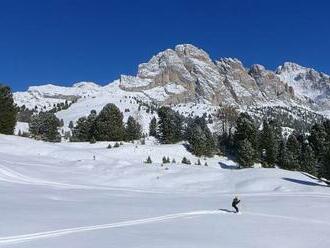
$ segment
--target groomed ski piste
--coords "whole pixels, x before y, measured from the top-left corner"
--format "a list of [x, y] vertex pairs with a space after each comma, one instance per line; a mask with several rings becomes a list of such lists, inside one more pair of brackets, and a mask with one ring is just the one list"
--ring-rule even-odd
[[[224, 157], [201, 159], [202, 166], [195, 165], [198, 158], [187, 152], [182, 144], [170, 145], [159, 145], [152, 139], [148, 139], [145, 145], [126, 143], [117, 148], [107, 149], [108, 142], [88, 143], [63, 143], [53, 144], [20, 137], [0, 135], [0, 247], [51, 248], [74, 248], [145, 247], [149, 248], [167, 247], [226, 247], [230, 248], [239, 247], [249, 248], [264, 247], [295, 247], [300, 248], [329, 247], [330, 221], [330, 188], [322, 182], [313, 179], [299, 172], [293, 172], [277, 169], [254, 168], [237, 170], [234, 162]], [[232, 213], [231, 201], [236, 194], [241, 200], [240, 206], [241, 214]], [[164, 155], [176, 160], [175, 164], [160, 164]], [[192, 165], [184, 165], [180, 163], [184, 156], [191, 160]], [[153, 164], [143, 163], [150, 154]]]

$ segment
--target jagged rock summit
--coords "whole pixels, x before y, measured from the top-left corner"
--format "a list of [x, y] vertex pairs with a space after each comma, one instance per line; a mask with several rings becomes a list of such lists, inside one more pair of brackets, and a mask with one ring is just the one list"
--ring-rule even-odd
[[213, 61], [207, 53], [201, 49], [189, 44], [177, 45], [174, 50], [168, 49], [155, 55], [146, 63], [139, 65], [137, 77], [121, 76], [120, 83], [120, 87], [125, 90], [143, 92], [147, 95], [152, 98], [155, 91], [159, 92], [163, 90], [167, 97], [160, 98], [156, 97], [154, 100], [173, 104], [181, 102], [189, 102], [193, 101], [207, 103], [213, 105], [223, 105], [227, 104], [242, 105], [249, 105], [281, 101], [289, 104], [293, 102], [300, 103], [302, 99], [295, 97], [293, 89], [274, 72], [267, 70], [262, 65], [254, 65], [249, 69], [245, 68], [239, 59], [225, 58]]

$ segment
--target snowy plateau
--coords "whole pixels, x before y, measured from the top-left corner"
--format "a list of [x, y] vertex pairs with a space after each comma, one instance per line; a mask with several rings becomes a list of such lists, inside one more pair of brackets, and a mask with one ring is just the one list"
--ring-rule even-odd
[[[262, 168], [236, 169], [238, 164], [225, 157], [202, 158], [202, 166], [196, 165], [198, 158], [187, 151], [183, 144], [161, 145], [152, 137], [147, 137], [144, 145], [138, 143], [124, 143], [119, 148], [107, 149], [108, 142], [98, 142], [94, 144], [74, 142], [49, 143], [17, 136], [0, 135], [0, 247], [25, 248], [138, 248], [198, 248], [224, 247], [229, 248], [276, 248], [280, 247], [299, 248], [324, 248], [330, 246], [330, 188], [325, 183], [298, 171], [288, 171], [275, 168]], [[184, 115], [199, 115], [215, 113], [220, 106], [233, 105], [240, 109], [258, 115], [261, 108], [268, 108], [285, 110], [299, 121], [301, 113], [309, 113], [325, 116], [330, 113], [330, 76], [287, 61], [275, 71], [268, 70], [261, 65], [254, 65], [246, 69], [238, 59], [226, 58], [213, 61], [206, 52], [192, 45], [184, 44], [161, 52], [139, 66], [136, 76], [123, 75], [118, 79], [104, 86], [91, 82], [79, 82], [68, 88], [51, 84], [30, 87], [27, 91], [14, 93], [15, 104], [39, 111], [50, 110], [55, 104], [67, 102], [72, 103], [67, 109], [56, 112], [56, 116], [64, 121], [64, 131], [69, 131], [68, 125], [94, 110], [98, 112], [108, 103], [115, 103], [123, 113], [125, 122], [130, 115], [140, 122], [146, 134], [151, 119], [158, 113], [149, 111], [140, 103], [170, 106]], [[241, 199], [239, 215], [234, 213], [230, 203], [236, 194]], [[15, 132], [28, 130], [28, 123], [18, 122]], [[163, 155], [178, 162], [162, 165]], [[183, 156], [191, 160], [192, 165], [180, 164]], [[152, 165], [143, 163], [149, 155], [153, 161]]]

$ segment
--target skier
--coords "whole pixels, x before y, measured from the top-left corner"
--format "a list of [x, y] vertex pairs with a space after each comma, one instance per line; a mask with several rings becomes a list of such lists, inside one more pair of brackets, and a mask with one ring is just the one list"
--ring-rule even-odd
[[236, 195], [232, 202], [232, 206], [236, 211], [237, 214], [239, 211], [238, 207], [237, 206], [240, 201]]

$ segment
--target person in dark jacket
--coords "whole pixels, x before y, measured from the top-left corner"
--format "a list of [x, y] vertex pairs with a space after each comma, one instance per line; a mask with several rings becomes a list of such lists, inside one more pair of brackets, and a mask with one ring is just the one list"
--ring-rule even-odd
[[237, 206], [238, 205], [240, 201], [236, 195], [234, 199], [233, 198], [232, 206], [235, 210], [237, 214], [239, 211], [239, 210]]

